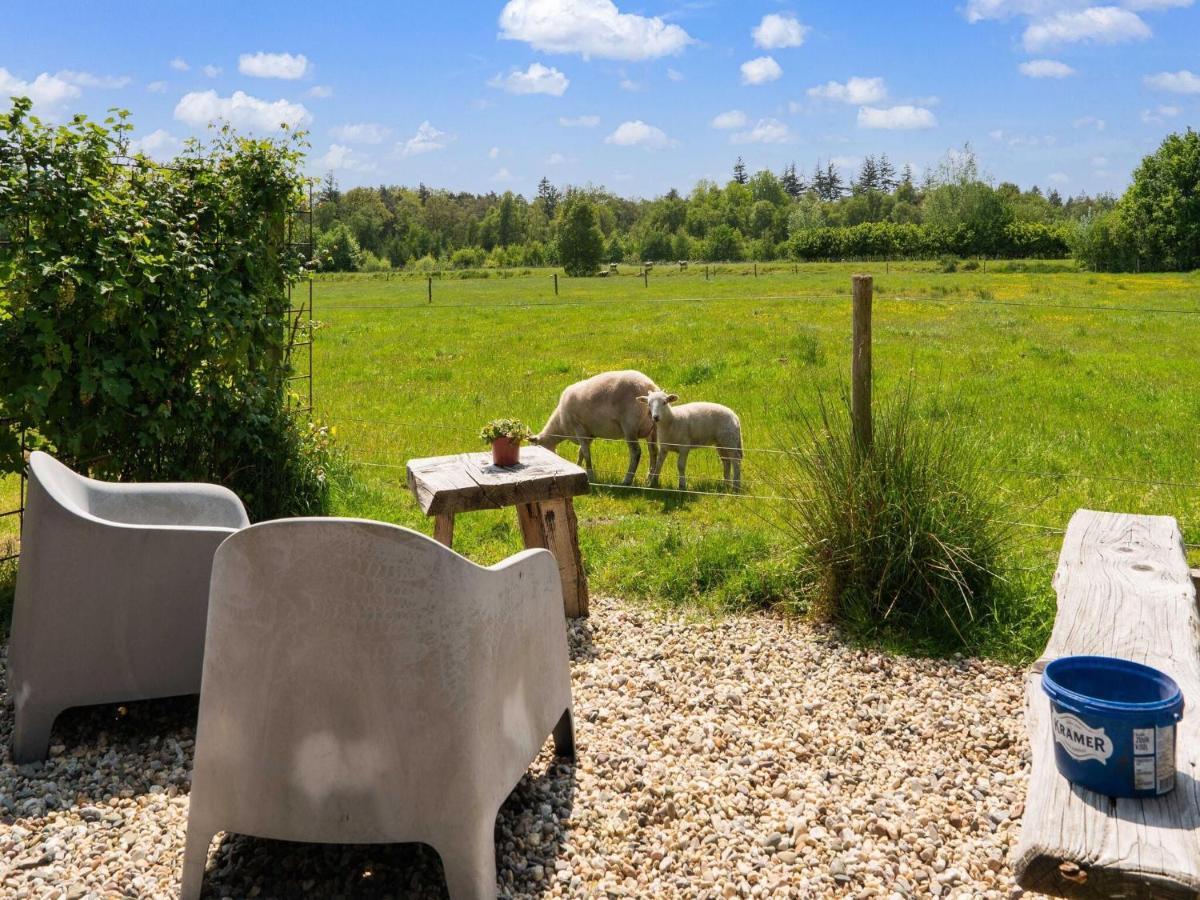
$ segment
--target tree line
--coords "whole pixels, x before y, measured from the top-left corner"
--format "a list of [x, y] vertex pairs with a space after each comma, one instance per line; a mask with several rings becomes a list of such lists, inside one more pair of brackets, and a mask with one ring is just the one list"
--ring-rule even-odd
[[321, 265], [330, 270], [562, 266], [577, 274], [592, 274], [602, 263], [688, 260], [721, 261], [797, 259], [970, 257], [1061, 258], [1073, 255], [1097, 269], [1190, 268], [1195, 254], [1165, 249], [1178, 228], [1173, 217], [1197, 218], [1197, 184], [1188, 192], [1189, 165], [1200, 168], [1194, 132], [1169, 137], [1157, 153], [1142, 162], [1125, 197], [1079, 195], [1065, 199], [1057, 190], [1023, 189], [1010, 182], [995, 183], [982, 172], [970, 145], [951, 153], [918, 180], [909, 165], [897, 170], [886, 154], [867, 156], [849, 181], [832, 161], [818, 162], [808, 174], [792, 163], [778, 173], [765, 170], [750, 174], [740, 157], [725, 185], [703, 179], [685, 195], [674, 189], [654, 199], [628, 199], [592, 185], [559, 188], [543, 177], [532, 200], [513, 192], [483, 194], [391, 186], [340, 190], [332, 174], [321, 183], [314, 214]]

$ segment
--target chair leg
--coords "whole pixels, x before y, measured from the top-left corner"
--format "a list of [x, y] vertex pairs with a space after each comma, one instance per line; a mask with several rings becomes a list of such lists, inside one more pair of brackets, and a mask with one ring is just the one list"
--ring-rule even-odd
[[25, 704], [15, 712], [12, 739], [12, 755], [15, 763], [22, 764], [44, 760], [47, 756], [53, 723], [61, 710], [32, 704]]
[[180, 900], [199, 900], [202, 890], [204, 874], [207, 862], [208, 852], [215, 833], [211, 829], [194, 827], [189, 823], [186, 838], [183, 869], [181, 883]]
[[573, 718], [572, 710], [566, 710], [554, 728], [553, 737], [556, 756], [576, 759], [576, 751]]
[[441, 859], [450, 900], [494, 900], [498, 895], [495, 838], [495, 814], [485, 819], [481, 817], [464, 822], [464, 827], [453, 835], [438, 842], [435, 847]]

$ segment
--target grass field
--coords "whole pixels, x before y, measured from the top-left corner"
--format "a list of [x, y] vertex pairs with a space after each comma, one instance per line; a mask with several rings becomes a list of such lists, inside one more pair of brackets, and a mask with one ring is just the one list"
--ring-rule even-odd
[[[648, 286], [632, 271], [604, 279], [560, 279], [556, 298], [550, 272], [466, 280], [434, 278], [431, 304], [425, 278], [351, 276], [317, 282], [316, 405], [354, 464], [354, 480], [337, 494], [336, 513], [373, 517], [432, 531], [404, 487], [404, 462], [411, 457], [478, 449], [477, 428], [492, 417], [515, 415], [539, 429], [567, 384], [605, 369], [638, 368], [685, 400], [714, 400], [736, 408], [743, 420], [747, 450], [742, 498], [598, 488], [578, 502], [582, 544], [593, 590], [662, 603], [729, 608], [749, 604], [803, 604], [789, 575], [791, 549], [770, 518], [780, 476], [780, 456], [789, 409], [814, 410], [819, 391], [835, 397], [849, 374], [851, 273], [862, 270], [876, 274], [875, 345], [876, 391], [884, 395], [912, 377], [923, 415], [984, 441], [1022, 539], [1012, 566], [1024, 600], [1000, 628], [980, 637], [980, 652], [1019, 659], [1040, 650], [1053, 614], [1049, 582], [1060, 539], [1056, 533], [1079, 506], [1176, 515], [1190, 541], [1200, 542], [1200, 483], [1193, 432], [1200, 406], [1192, 360], [1200, 335], [1200, 277], [1193, 275], [1110, 276], [1076, 272], [1069, 263], [992, 264], [989, 271], [942, 273], [933, 262], [886, 266], [841, 264], [763, 267], [727, 266], [707, 281], [703, 267], [652, 271]], [[481, 563], [493, 562], [520, 547], [514, 516], [509, 511], [460, 516], [455, 547]], [[693, 453], [688, 472], [696, 490], [722, 491], [715, 452]], [[597, 445], [594, 451], [600, 482], [619, 482], [626, 458], [623, 444]]]
[[[660, 604], [715, 609], [749, 605], [805, 608], [793, 572], [794, 549], [772, 521], [786, 431], [790, 410], [814, 410], [820, 393], [835, 398], [848, 376], [850, 349], [850, 275], [859, 269], [876, 275], [874, 346], [877, 397], [913, 379], [922, 415], [984, 444], [1021, 539], [1009, 574], [1021, 602], [1004, 609], [1001, 626], [976, 636], [978, 652], [1019, 660], [1041, 651], [1054, 612], [1050, 581], [1063, 527], [1077, 507], [1176, 515], [1189, 542], [1200, 543], [1200, 484], [1194, 431], [1200, 407], [1193, 358], [1200, 341], [1200, 274], [1115, 276], [1075, 272], [1070, 263], [991, 264], [988, 271], [941, 273], [937, 264], [759, 266], [724, 266], [708, 281], [703, 268], [654, 270], [647, 286], [633, 268], [611, 278], [560, 279], [556, 297], [550, 271], [481, 279], [435, 278], [429, 304], [425, 277], [327, 276], [316, 283], [315, 399], [319, 417], [333, 425], [354, 476], [335, 490], [335, 512], [433, 530], [404, 487], [404, 464], [408, 458], [479, 449], [478, 427], [495, 416], [515, 416], [540, 429], [565, 385], [605, 369], [639, 368], [683, 399], [725, 402], [741, 413], [746, 449], [743, 496], [720, 496], [719, 464], [712, 450], [692, 453], [689, 495], [599, 486], [577, 502], [583, 551], [593, 590]], [[487, 565], [520, 548], [513, 511], [466, 514], [457, 522], [456, 549]], [[619, 482], [627, 460], [624, 445], [596, 442], [594, 454], [601, 482]], [[0, 511], [16, 505], [17, 479], [0, 479]], [[16, 518], [0, 518], [0, 547], [16, 536]], [[672, 459], [663, 484], [674, 486]]]

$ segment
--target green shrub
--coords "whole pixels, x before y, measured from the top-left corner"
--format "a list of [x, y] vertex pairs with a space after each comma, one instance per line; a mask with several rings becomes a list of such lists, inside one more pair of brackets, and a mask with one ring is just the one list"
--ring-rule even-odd
[[956, 272], [959, 266], [958, 261], [955, 257], [948, 255], [944, 255], [939, 258], [938, 263], [941, 272], [947, 274]]
[[833, 407], [822, 398], [817, 416], [798, 415], [784, 445], [798, 448], [785, 458], [785, 493], [789, 501], [782, 507], [781, 524], [792, 535], [805, 559], [802, 568], [806, 591], [822, 609], [853, 632], [872, 639], [895, 639], [933, 651], [972, 646], [995, 619], [995, 602], [1002, 587], [999, 564], [1011, 548], [1012, 532], [1003, 523], [994, 477], [977, 442], [956, 429], [917, 417], [911, 384], [902, 392], [876, 407], [872, 447], [863, 451], [852, 434], [847, 399]]
[[[29, 118], [30, 102], [20, 99], [0, 119], [0, 230], [12, 238], [0, 247], [0, 415], [34, 431], [40, 444], [97, 477], [127, 480], [200, 480], [224, 483], [240, 495], [255, 518], [323, 510], [326, 496], [328, 448], [316, 447], [288, 407], [291, 336], [307, 337], [312, 323], [290, 320], [288, 284], [303, 274], [302, 259], [288, 237], [288, 222], [298, 215], [305, 191], [295, 140], [249, 140], [223, 129], [208, 146], [193, 145], [167, 169], [141, 159], [125, 166], [130, 125], [122, 117], [100, 125], [80, 116], [60, 127]], [[10, 432], [0, 445], [0, 470], [14, 472], [24, 463]]]

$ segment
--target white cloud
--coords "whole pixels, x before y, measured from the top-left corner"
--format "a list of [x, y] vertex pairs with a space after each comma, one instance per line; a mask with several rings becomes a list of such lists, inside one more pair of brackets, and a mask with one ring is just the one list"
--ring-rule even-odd
[[416, 133], [402, 144], [398, 145], [402, 156], [409, 157], [443, 149], [453, 137], [435, 127], [428, 121], [424, 121], [418, 128]]
[[677, 142], [671, 139], [660, 129], [639, 120], [623, 122], [614, 132], [605, 138], [605, 143], [621, 146], [639, 146], [648, 149], [661, 149], [675, 145]]
[[1026, 50], [1034, 51], [1067, 43], [1088, 42], [1111, 44], [1146, 39], [1151, 36], [1151, 30], [1137, 14], [1127, 9], [1114, 6], [1095, 6], [1076, 11], [1064, 11], [1030, 24], [1022, 36]]
[[730, 129], [741, 128], [746, 124], [747, 120], [745, 113], [739, 110], [731, 110], [717, 115], [711, 122], [712, 128], [723, 129]]
[[674, 82], [681, 82], [685, 80], [685, 75], [674, 68], [667, 68], [667, 75], [668, 79]]
[[547, 163], [550, 165], [560, 165], [566, 163], [566, 157], [562, 154], [554, 151], [547, 159]]
[[993, 140], [1006, 144], [1011, 147], [1030, 147], [1053, 146], [1057, 144], [1057, 138], [1052, 135], [1038, 136], [1040, 135], [1014, 134], [1001, 130], [995, 130], [988, 133]]
[[1177, 72], [1162, 72], [1145, 78], [1145, 82], [1148, 86], [1165, 91], [1182, 94], [1200, 94], [1200, 76], [1188, 70], [1181, 70]]
[[620, 89], [629, 92], [639, 92], [642, 88], [641, 84], [628, 78], [624, 78], [619, 83]]
[[56, 73], [56, 77], [78, 87], [87, 88], [120, 89], [130, 84], [131, 78], [127, 76], [100, 76], [87, 72], [68, 70], [62, 70]]
[[844, 84], [831, 80], [824, 85], [809, 88], [806, 93], [810, 97], [859, 105], [866, 105], [878, 103], [886, 98], [888, 92], [884, 79], [877, 77], [870, 78], [852, 77]]
[[1061, 172], [1054, 172], [1047, 177], [1049, 181], [1056, 184], [1064, 184], [1070, 181], [1069, 175]]
[[880, 108], [865, 106], [859, 109], [857, 120], [860, 127], [872, 129], [897, 130], [909, 130], [933, 128], [937, 125], [936, 116], [926, 108], [909, 105], [899, 105], [888, 108]]
[[222, 68], [214, 65], [205, 65], [202, 70], [204, 75], [209, 78], [218, 78], [222, 73]]
[[488, 158], [493, 160], [498, 158], [500, 154], [500, 148], [494, 145], [488, 152]]
[[315, 85], [306, 93], [310, 98], [323, 99], [332, 97], [334, 92], [332, 87], [323, 85]]
[[1020, 64], [1019, 69], [1020, 73], [1031, 78], [1048, 78], [1061, 79], [1075, 74], [1075, 70], [1068, 65], [1059, 61], [1048, 59], [1039, 59], [1024, 62]]
[[506, 167], [502, 167], [491, 176], [491, 181], [499, 183], [508, 183], [514, 180], [514, 176], [509, 171]]
[[586, 59], [590, 57], [629, 60], [646, 60], [679, 53], [694, 41], [681, 26], [665, 23], [661, 18], [622, 13], [611, 0], [508, 0], [499, 17], [500, 38], [525, 42], [540, 51], [554, 53], [579, 53]]
[[301, 79], [309, 70], [309, 60], [302, 54], [260, 52], [252, 54], [246, 53], [239, 56], [238, 70], [241, 74], [254, 77], [290, 80]]
[[764, 15], [759, 25], [752, 30], [755, 45], [765, 49], [772, 49], [798, 47], [802, 45], [810, 28], [799, 22], [792, 14], [772, 14]]
[[548, 67], [534, 61], [525, 71], [515, 70], [505, 76], [498, 75], [489, 81], [489, 85], [517, 95], [544, 94], [558, 97], [563, 95], [570, 83], [566, 75], [554, 67]]
[[578, 127], [589, 128], [596, 127], [600, 122], [600, 117], [593, 115], [582, 115], [574, 117], [559, 117], [558, 121], [561, 127]]
[[[1023, 17], [1031, 19], [1044, 19], [1065, 11], [1077, 10], [1093, 6], [1093, 0], [969, 0], [964, 11], [966, 18], [973, 23], [985, 20], [1004, 20], [1016, 17]], [[1110, 0], [1114, 6], [1136, 11], [1156, 11], [1190, 6], [1194, 0]]]
[[391, 130], [382, 124], [366, 122], [362, 123], [346, 124], [334, 127], [330, 132], [337, 141], [343, 144], [378, 144], [384, 142], [391, 133]]
[[776, 61], [770, 56], [764, 56], [743, 63], [740, 68], [743, 85], [758, 85], [777, 80], [782, 74], [782, 69]]
[[1155, 110], [1146, 109], [1141, 112], [1141, 119], [1144, 123], [1151, 124], [1162, 124], [1168, 119], [1176, 117], [1181, 113], [1180, 107], [1172, 105], [1160, 105]]
[[1092, 166], [1099, 169], [1103, 169], [1107, 167], [1109, 163], [1108, 158], [1103, 156], [1097, 156], [1092, 158], [1091, 162]]
[[293, 128], [311, 122], [311, 115], [303, 105], [285, 100], [267, 101], [237, 91], [229, 97], [221, 97], [213, 90], [185, 94], [176, 105], [174, 112], [175, 118], [195, 127], [200, 127], [217, 120], [224, 120], [238, 127], [266, 131], [277, 129], [282, 123]]
[[1078, 129], [1091, 128], [1100, 131], [1105, 130], [1107, 124], [1105, 120], [1094, 116], [1088, 115], [1073, 120], [1073, 127]]
[[173, 158], [179, 152], [183, 144], [182, 140], [163, 129], [157, 129], [144, 137], [135, 139], [130, 144], [130, 150], [135, 154], [142, 154], [152, 158], [161, 160]]
[[169, 63], [170, 68], [176, 71], [183, 72], [189, 71], [190, 67], [188, 63], [183, 59], [178, 57], [172, 59]]
[[151, 93], [165, 93], [167, 86], [167, 82], [161, 80], [148, 83], [146, 86], [146, 90]]
[[0, 67], [0, 97], [25, 96], [31, 100], [35, 108], [43, 112], [54, 112], [60, 108], [68, 101], [79, 97], [82, 93], [79, 87], [57, 76], [42, 72], [32, 81], [25, 81], [10, 73], [7, 69]]
[[369, 161], [361, 157], [359, 153], [349, 146], [335, 143], [331, 145], [329, 149], [325, 154], [314, 161], [317, 167], [324, 170], [332, 170], [366, 172], [374, 169], [374, 165]]
[[758, 120], [754, 128], [748, 131], [735, 133], [731, 137], [731, 142], [736, 144], [755, 143], [784, 143], [791, 137], [787, 125], [774, 118], [764, 118]]

